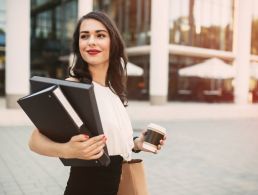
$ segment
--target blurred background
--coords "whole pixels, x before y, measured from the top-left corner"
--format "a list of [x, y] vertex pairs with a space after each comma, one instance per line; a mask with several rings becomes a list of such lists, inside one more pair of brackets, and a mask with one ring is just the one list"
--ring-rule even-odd
[[0, 195], [52, 195], [63, 194], [69, 174], [69, 167], [63, 166], [58, 158], [49, 158], [36, 154], [29, 150], [27, 143], [34, 126], [21, 109], [11, 109], [18, 108], [16, 100], [30, 92], [29, 78], [35, 75], [63, 79], [67, 77], [67, 68], [74, 58], [71, 52], [72, 36], [78, 18], [92, 10], [103, 10], [115, 21], [125, 41], [129, 60], [128, 67], [128, 88], [129, 104], [127, 108], [136, 136], [151, 122], [164, 126], [167, 130], [167, 139], [165, 147], [156, 155], [144, 153], [133, 154], [134, 158], [144, 158], [147, 181], [150, 195], [258, 195], [258, 189], [258, 111], [258, 0], [0, 0]]
[[258, 1], [254, 0], [243, 1], [229, 0], [167, 0], [163, 1], [141, 0], [26, 0], [19, 1], [9, 0], [0, 0], [0, 95], [7, 99], [7, 107], [11, 108], [16, 106], [13, 100], [26, 94], [29, 88], [28, 77], [36, 75], [63, 79], [67, 77], [67, 68], [72, 57], [71, 52], [72, 36], [78, 17], [92, 10], [102, 10], [114, 19], [126, 43], [129, 60], [128, 69], [128, 95], [131, 100], [144, 100], [154, 104], [163, 104], [168, 101], [211, 102], [219, 103], [223, 102], [242, 103], [254, 103], [258, 101]]

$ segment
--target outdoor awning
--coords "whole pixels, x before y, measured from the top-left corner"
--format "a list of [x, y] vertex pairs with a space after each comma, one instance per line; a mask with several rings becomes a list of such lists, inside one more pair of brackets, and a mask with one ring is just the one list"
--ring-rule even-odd
[[144, 69], [130, 62], [128, 62], [127, 65], [127, 72], [128, 76], [142, 76], [144, 71], [142, 70]]
[[179, 71], [179, 75], [181, 76], [192, 77], [196, 77], [212, 79], [225, 79], [234, 78], [235, 76], [235, 70], [233, 66], [225, 63], [225, 62], [217, 58], [213, 58], [209, 59], [204, 61], [204, 62], [180, 69]]

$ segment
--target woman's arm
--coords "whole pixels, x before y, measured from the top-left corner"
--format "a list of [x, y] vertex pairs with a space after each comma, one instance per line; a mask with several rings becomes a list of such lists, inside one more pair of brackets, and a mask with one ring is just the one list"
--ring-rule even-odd
[[42, 155], [54, 157], [69, 158], [76, 158], [88, 160], [95, 159], [97, 159], [103, 155], [103, 147], [105, 146], [106, 138], [104, 135], [100, 135], [95, 137], [90, 138], [86, 135], [81, 134], [72, 137], [69, 142], [65, 143], [58, 143], [51, 140], [42, 134], [40, 133], [38, 129], [35, 129], [32, 134], [29, 141], [29, 146], [31, 150], [37, 153]]
[[29, 142], [29, 147], [32, 151], [42, 155], [53, 157], [59, 157], [63, 158], [65, 156], [64, 151], [64, 144], [55, 142], [51, 140], [42, 134], [40, 133], [38, 129], [35, 129], [32, 133]]

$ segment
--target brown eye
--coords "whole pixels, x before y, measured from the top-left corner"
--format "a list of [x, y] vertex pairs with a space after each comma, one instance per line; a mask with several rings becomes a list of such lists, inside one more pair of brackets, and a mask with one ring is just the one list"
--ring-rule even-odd
[[83, 34], [79, 37], [82, 39], [88, 39], [89, 37], [89, 35]]
[[107, 36], [103, 34], [99, 34], [98, 33], [97, 38], [102, 39], [106, 37]]

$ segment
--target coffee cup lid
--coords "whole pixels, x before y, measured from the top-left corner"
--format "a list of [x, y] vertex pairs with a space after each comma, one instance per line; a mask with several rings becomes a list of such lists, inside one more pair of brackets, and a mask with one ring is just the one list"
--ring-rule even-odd
[[148, 128], [150, 128], [154, 130], [157, 130], [164, 134], [166, 134], [166, 129], [163, 127], [159, 125], [152, 123], [151, 122], [148, 126]]

